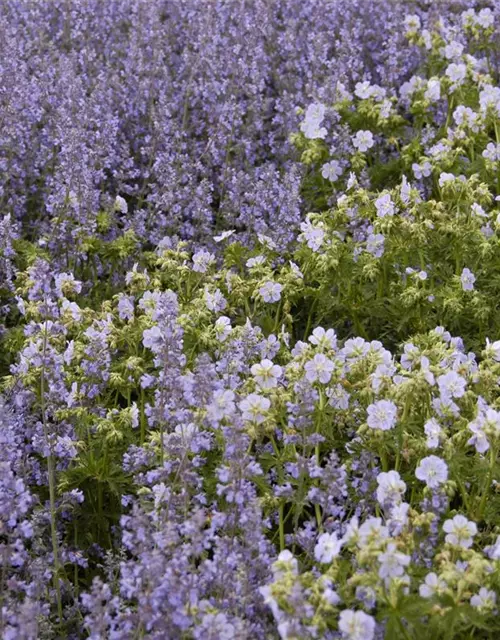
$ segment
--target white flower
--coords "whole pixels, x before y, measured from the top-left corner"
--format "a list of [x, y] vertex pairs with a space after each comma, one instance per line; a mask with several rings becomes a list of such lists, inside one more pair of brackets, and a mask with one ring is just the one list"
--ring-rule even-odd
[[490, 142], [482, 153], [482, 155], [484, 158], [493, 162], [500, 160], [500, 144], [497, 144]]
[[424, 94], [424, 97], [431, 102], [434, 102], [439, 100], [441, 96], [440, 91], [440, 80], [436, 78], [432, 78], [428, 80], [427, 88]]
[[358, 546], [363, 547], [369, 545], [369, 544], [378, 545], [389, 537], [389, 532], [387, 527], [382, 524], [382, 518], [370, 517], [359, 527], [358, 534], [359, 539]]
[[232, 330], [230, 320], [227, 316], [220, 316], [215, 323], [215, 330], [217, 338], [220, 342], [224, 342], [230, 334]]
[[395, 426], [397, 418], [397, 407], [393, 402], [386, 400], [380, 400], [368, 406], [367, 413], [368, 413], [367, 422], [368, 425], [371, 429], [385, 431], [390, 430]]
[[114, 210], [122, 213], [125, 214], [128, 212], [128, 206], [126, 200], [122, 197], [123, 196], [117, 195], [115, 199], [114, 206]]
[[460, 398], [465, 394], [466, 386], [466, 380], [463, 378], [454, 371], [450, 371], [446, 374], [439, 376], [437, 380], [441, 396], [444, 398]]
[[495, 592], [482, 587], [479, 592], [479, 593], [471, 597], [470, 604], [474, 607], [480, 609], [493, 609], [497, 601], [497, 597]]
[[432, 46], [432, 37], [430, 32], [427, 29], [423, 29], [421, 33], [425, 48], [429, 51], [431, 50]]
[[398, 535], [406, 525], [408, 522], [408, 514], [410, 507], [409, 503], [404, 502], [392, 506], [390, 513], [390, 517], [387, 523], [391, 528], [391, 530], [394, 530], [395, 535]]
[[434, 417], [425, 423], [424, 427], [424, 431], [427, 437], [426, 446], [431, 449], [439, 448], [439, 441], [442, 434], [442, 430], [439, 424]]
[[500, 339], [492, 343], [490, 341], [487, 337], [486, 339], [486, 351], [488, 356], [493, 358], [495, 361], [500, 362]]
[[381, 579], [400, 577], [404, 575], [405, 569], [410, 563], [411, 557], [398, 551], [395, 543], [390, 543], [387, 547], [386, 551], [378, 556], [378, 561], [380, 562], [379, 575]]
[[231, 236], [235, 233], [235, 230], [228, 230], [224, 231], [219, 235], [214, 236], [213, 238], [215, 242], [219, 243]]
[[289, 263], [292, 271], [296, 278], [301, 279], [304, 277], [298, 265], [294, 262], [290, 260], [289, 259]]
[[432, 171], [432, 166], [429, 161], [425, 161], [421, 164], [413, 163], [412, 165], [412, 169], [416, 178], [419, 179], [430, 176]]
[[377, 258], [381, 257], [384, 253], [385, 239], [384, 235], [379, 233], [377, 234], [370, 233], [367, 239], [366, 250], [372, 255]]
[[304, 121], [300, 124], [300, 129], [308, 139], [325, 138], [327, 133], [325, 128], [321, 126], [327, 108], [322, 103], [313, 103], [307, 108]]
[[238, 404], [242, 412], [243, 419], [258, 424], [264, 422], [266, 413], [269, 409], [271, 405], [270, 400], [258, 394], [253, 393]]
[[206, 305], [209, 310], [217, 313], [223, 310], [226, 306], [227, 302], [222, 293], [219, 289], [216, 289], [214, 293], [212, 293], [207, 289], [205, 289], [204, 296]]
[[265, 247], [269, 249], [274, 250], [278, 247], [277, 246], [274, 240], [270, 237], [262, 233], [257, 233], [257, 237], [260, 243]]
[[393, 504], [401, 502], [402, 497], [406, 490], [406, 485], [397, 471], [391, 470], [392, 471], [379, 473], [377, 480], [378, 486], [376, 494], [378, 502], [383, 506], [387, 501]]
[[251, 368], [251, 372], [259, 386], [263, 389], [269, 389], [277, 386], [278, 380], [282, 373], [282, 368], [278, 365], [273, 364], [272, 360], [264, 359], [259, 364], [254, 364]]
[[55, 283], [55, 288], [59, 298], [70, 293], [81, 293], [82, 285], [81, 281], [75, 279], [73, 273], [61, 273], [56, 275], [54, 279]]
[[480, 10], [475, 20], [476, 24], [480, 26], [484, 29], [491, 27], [494, 23], [494, 17], [493, 13], [489, 7], [484, 9]]
[[484, 431], [484, 421], [481, 415], [479, 417], [468, 425], [468, 429], [474, 434], [467, 442], [468, 445], [474, 445], [478, 453], [484, 454], [489, 448], [489, 442], [487, 437]]
[[259, 293], [265, 302], [272, 303], [279, 301], [281, 297], [282, 285], [278, 283], [271, 281], [267, 281], [259, 288]]
[[489, 111], [492, 111], [494, 115], [500, 115], [500, 87], [489, 85], [485, 85], [481, 91], [480, 90], [479, 99], [480, 109], [483, 114], [485, 114]]
[[308, 339], [311, 344], [316, 345], [322, 348], [331, 349], [335, 349], [337, 344], [337, 338], [334, 330], [329, 328], [326, 332], [325, 329], [321, 327], [316, 327], [313, 331], [311, 337], [310, 335]]
[[334, 363], [323, 354], [316, 354], [313, 359], [305, 363], [304, 367], [305, 371], [305, 376], [308, 381], [312, 383], [317, 380], [322, 383], [325, 384], [329, 382], [334, 368]]
[[339, 554], [343, 543], [341, 539], [338, 538], [336, 533], [324, 533], [319, 536], [314, 552], [315, 559], [319, 562], [325, 564], [332, 562], [333, 558], [337, 557]]
[[477, 216], [483, 218], [487, 218], [489, 217], [487, 213], [484, 210], [482, 206], [476, 203], [471, 204], [471, 210], [475, 216]]
[[446, 582], [442, 579], [438, 577], [436, 573], [432, 572], [426, 575], [424, 584], [420, 585], [419, 589], [419, 593], [421, 597], [426, 598], [432, 598], [435, 594], [439, 594], [447, 588]]
[[475, 523], [468, 520], [462, 515], [456, 515], [453, 519], [449, 519], [444, 522], [443, 527], [444, 532], [447, 533], [445, 540], [447, 543], [465, 548], [471, 547], [473, 543], [473, 538], [477, 532], [477, 527]]
[[418, 479], [426, 483], [427, 487], [433, 489], [437, 488], [442, 484], [446, 482], [448, 478], [448, 468], [446, 463], [437, 456], [431, 455], [421, 460], [419, 466], [416, 468], [415, 475]]
[[418, 15], [413, 14], [411, 15], [407, 15], [404, 20], [404, 24], [408, 31], [410, 32], [414, 32], [418, 31], [421, 27], [421, 21]]
[[235, 399], [234, 391], [221, 389], [214, 392], [213, 399], [209, 407], [209, 413], [211, 418], [219, 420], [230, 416], [234, 413], [235, 407], [234, 399]]
[[343, 172], [343, 170], [338, 161], [332, 160], [322, 166], [322, 177], [332, 182], [336, 182]]
[[460, 105], [453, 111], [453, 118], [457, 126], [465, 126], [469, 127], [473, 131], [477, 132], [478, 130], [477, 123], [478, 119], [478, 115], [469, 107], [465, 107], [464, 105]]
[[402, 183], [400, 189], [400, 196], [402, 201], [406, 204], [410, 201], [411, 189], [411, 185], [409, 184], [407, 179], [405, 175], [403, 175], [402, 179]]
[[451, 63], [447, 68], [445, 73], [456, 86], [462, 84], [465, 79], [467, 70], [465, 64], [459, 63], [461, 64]]
[[352, 188], [358, 184], [357, 178], [354, 172], [350, 171], [349, 176], [346, 186], [348, 190]]
[[193, 262], [193, 271], [202, 273], [206, 273], [208, 269], [215, 261], [215, 256], [212, 254], [204, 250], [202, 250], [195, 253], [192, 258]]
[[374, 618], [362, 611], [356, 611], [347, 609], [340, 612], [339, 622], [338, 626], [343, 638], [347, 640], [373, 640], [374, 637], [376, 624]]
[[384, 194], [378, 198], [375, 202], [375, 207], [377, 211], [377, 216], [381, 218], [388, 216], [393, 216], [395, 212], [395, 206], [391, 198], [390, 194]]
[[265, 256], [260, 255], [249, 258], [246, 262], [246, 264], [247, 268], [251, 268], [260, 266], [264, 264], [266, 260]]
[[366, 99], [370, 98], [373, 94], [373, 89], [369, 81], [364, 81], [356, 83], [355, 88], [354, 94], [361, 99]]
[[462, 44], [457, 41], [452, 41], [444, 47], [443, 51], [444, 57], [448, 60], [458, 59], [462, 55], [464, 48]]
[[303, 241], [305, 240], [308, 246], [312, 251], [317, 252], [320, 248], [324, 242], [325, 232], [322, 227], [321, 223], [317, 225], [313, 225], [310, 220], [306, 220], [306, 222], [301, 223], [300, 227], [302, 232], [301, 237], [300, 235], [299, 240]]
[[470, 291], [474, 289], [474, 283], [476, 279], [474, 275], [468, 268], [464, 268], [461, 275], [460, 280], [461, 278], [462, 289], [465, 291]]
[[61, 309], [63, 313], [68, 312], [77, 323], [81, 320], [81, 309], [77, 303], [68, 301], [65, 297], [62, 300]]
[[442, 187], [447, 183], [452, 182], [455, 180], [456, 176], [451, 173], [443, 172], [440, 174], [439, 181], [439, 186]]
[[374, 140], [372, 132], [367, 130], [359, 130], [353, 138], [353, 146], [361, 152], [365, 152], [369, 149], [374, 146]]

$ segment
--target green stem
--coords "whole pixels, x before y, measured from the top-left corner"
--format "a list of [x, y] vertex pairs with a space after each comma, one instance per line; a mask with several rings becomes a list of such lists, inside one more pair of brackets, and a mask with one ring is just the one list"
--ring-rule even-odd
[[280, 551], [283, 551], [285, 547], [285, 543], [284, 520], [284, 505], [282, 502], [279, 507], [279, 533]]
[[482, 495], [481, 500], [478, 511], [478, 520], [480, 521], [483, 517], [490, 486], [491, 486], [492, 477], [497, 457], [497, 453], [495, 448], [491, 447], [490, 450], [490, 461], [489, 465], [488, 472], [485, 482], [482, 489]]
[[53, 581], [56, 594], [59, 623], [62, 623], [63, 617], [63, 613], [61, 593], [59, 581], [60, 565], [57, 535], [56, 512], [56, 485], [55, 464], [52, 449], [52, 444], [50, 440], [45, 401], [45, 365], [47, 346], [47, 320], [45, 323], [43, 341], [43, 348], [42, 367], [40, 385], [42, 421], [45, 441], [49, 449], [49, 454], [47, 458], [49, 490], [50, 515], [51, 527], [51, 537], [54, 568]]

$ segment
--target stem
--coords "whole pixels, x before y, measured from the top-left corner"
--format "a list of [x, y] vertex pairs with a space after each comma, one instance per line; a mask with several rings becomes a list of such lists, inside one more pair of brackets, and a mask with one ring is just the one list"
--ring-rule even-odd
[[47, 321], [45, 321], [43, 340], [43, 348], [42, 367], [40, 384], [42, 421], [45, 441], [49, 449], [49, 454], [47, 458], [49, 491], [51, 530], [51, 536], [54, 566], [53, 582], [56, 593], [58, 615], [60, 624], [62, 622], [63, 614], [61, 594], [59, 580], [60, 563], [57, 536], [56, 513], [56, 501], [55, 497], [56, 491], [55, 465], [52, 450], [52, 444], [49, 437], [49, 430], [47, 421], [45, 399], [45, 366], [47, 346]]
[[485, 482], [482, 489], [482, 495], [481, 500], [478, 511], [478, 521], [482, 520], [487, 499], [488, 495], [488, 491], [491, 484], [492, 476], [497, 457], [496, 449], [490, 447], [490, 461], [489, 465], [488, 472]]
[[283, 551], [285, 547], [285, 543], [284, 520], [284, 504], [282, 503], [279, 507], [279, 533], [280, 551]]
[[145, 404], [145, 393], [143, 388], [141, 386], [140, 399], [140, 441], [141, 447], [144, 443], [145, 439], [146, 427]]

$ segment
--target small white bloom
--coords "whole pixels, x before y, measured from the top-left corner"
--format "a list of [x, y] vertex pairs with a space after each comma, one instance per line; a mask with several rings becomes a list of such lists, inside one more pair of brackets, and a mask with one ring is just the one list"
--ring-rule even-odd
[[385, 236], [379, 233], [377, 234], [369, 233], [366, 244], [366, 251], [372, 255], [377, 258], [381, 257], [384, 253], [385, 241]]
[[427, 437], [426, 444], [428, 448], [433, 449], [438, 448], [441, 435], [442, 435], [442, 430], [439, 424], [434, 417], [425, 423], [424, 427], [424, 431]]
[[305, 376], [308, 381], [312, 383], [318, 380], [320, 383], [326, 384], [330, 381], [332, 373], [334, 369], [334, 363], [323, 354], [320, 353], [315, 355], [313, 359], [305, 363], [304, 367], [305, 371]]
[[332, 562], [333, 559], [339, 555], [342, 545], [342, 540], [338, 538], [336, 533], [324, 533], [319, 536], [314, 552], [315, 559], [322, 564], [326, 564]]
[[406, 485], [397, 471], [391, 470], [392, 471], [379, 473], [377, 480], [378, 486], [376, 494], [378, 502], [383, 506], [388, 502], [395, 504], [401, 502], [403, 496], [406, 490]]
[[239, 403], [239, 406], [242, 412], [243, 419], [257, 424], [261, 424], [264, 422], [266, 413], [269, 409], [271, 405], [270, 400], [258, 394], [252, 393]]
[[398, 551], [395, 543], [390, 543], [387, 547], [386, 551], [381, 554], [377, 558], [380, 564], [379, 572], [378, 573], [381, 579], [400, 577], [404, 575], [405, 569], [410, 563], [411, 557]]
[[235, 233], [235, 230], [225, 230], [227, 231], [223, 231], [220, 235], [217, 235], [213, 237], [215, 242], [219, 243], [231, 236]]
[[450, 371], [446, 374], [439, 376], [437, 380], [441, 396], [444, 398], [460, 398], [465, 394], [466, 388], [466, 380], [463, 378], [454, 371]]
[[459, 63], [461, 64], [451, 63], [447, 68], [445, 73], [448, 78], [453, 82], [456, 87], [462, 84], [466, 77], [466, 72], [467, 70], [465, 64]]
[[282, 285], [278, 283], [272, 281], [268, 281], [262, 285], [259, 290], [259, 295], [263, 298], [264, 302], [273, 303], [279, 301], [281, 297]]
[[325, 329], [321, 327], [316, 327], [313, 331], [311, 337], [310, 335], [308, 339], [311, 344], [327, 349], [335, 349], [337, 345], [337, 338], [334, 330], [329, 328], [326, 332]]
[[454, 60], [459, 59], [463, 52], [464, 48], [462, 44], [457, 41], [452, 41], [444, 47], [443, 51], [444, 57], [448, 60]]
[[277, 386], [278, 380], [282, 374], [282, 369], [279, 365], [275, 365], [270, 359], [263, 359], [260, 363], [254, 364], [251, 368], [251, 372], [254, 377], [257, 384], [263, 389], [269, 389]]
[[235, 395], [233, 391], [221, 389], [214, 392], [213, 399], [208, 410], [211, 418], [219, 420], [229, 417], [234, 413], [235, 407]]
[[423, 96], [431, 102], [435, 102], [439, 100], [441, 96], [440, 89], [440, 82], [438, 78], [432, 78], [428, 80], [427, 88]]
[[487, 337], [486, 339], [486, 351], [488, 356], [493, 358], [495, 361], [500, 362], [500, 339], [492, 343]]
[[427, 487], [433, 489], [437, 488], [442, 484], [446, 482], [448, 478], [448, 468], [446, 463], [437, 456], [431, 455], [421, 460], [418, 467], [416, 468], [415, 475], [418, 479], [426, 483]]
[[480, 10], [475, 21], [478, 26], [480, 26], [484, 29], [488, 29], [489, 27], [493, 26], [494, 22], [494, 14], [490, 8], [485, 8]]
[[463, 291], [472, 291], [474, 288], [474, 284], [476, 280], [475, 276], [468, 268], [464, 268], [460, 277]]
[[444, 522], [443, 527], [444, 532], [447, 533], [445, 540], [447, 543], [465, 548], [470, 548], [473, 543], [473, 538], [477, 532], [477, 525], [462, 515], [456, 515], [453, 519], [449, 519]]
[[420, 585], [419, 589], [419, 593], [421, 597], [426, 598], [432, 598], [434, 595], [439, 594], [444, 591], [447, 587], [447, 583], [436, 574], [437, 573], [432, 572], [426, 575], [424, 584]]
[[387, 527], [382, 524], [382, 518], [370, 517], [359, 527], [358, 534], [358, 546], [363, 547], [371, 544], [376, 545], [380, 544], [389, 537], [389, 531]]
[[384, 431], [391, 430], [395, 426], [397, 419], [397, 407], [393, 402], [386, 400], [380, 400], [368, 406], [367, 413], [368, 413], [367, 424], [371, 429]]
[[332, 160], [322, 166], [322, 177], [334, 183], [342, 174], [343, 170], [339, 162], [335, 160]]
[[324, 242], [325, 232], [321, 223], [316, 225], [313, 225], [310, 220], [306, 220], [306, 222], [301, 223], [300, 227], [302, 232], [298, 240], [306, 241], [307, 245], [312, 251], [317, 252], [320, 248]]
[[369, 149], [374, 146], [374, 140], [372, 132], [367, 130], [359, 130], [353, 138], [353, 146], [361, 152], [365, 152]]
[[215, 256], [212, 254], [204, 250], [202, 250], [195, 253], [192, 258], [193, 262], [193, 271], [201, 273], [206, 273], [209, 268], [215, 261]]
[[339, 618], [339, 629], [342, 634], [342, 638], [346, 640], [373, 640], [374, 637], [376, 624], [374, 618], [362, 611], [357, 611], [346, 609], [341, 612]]
[[439, 182], [439, 186], [442, 187], [446, 184], [454, 181], [456, 177], [454, 174], [445, 172], [440, 173]]
[[375, 207], [377, 211], [377, 216], [381, 218], [388, 216], [393, 216], [395, 212], [395, 206], [391, 198], [390, 194], [385, 194], [376, 199], [375, 203]]
[[412, 169], [416, 178], [419, 179], [430, 176], [432, 171], [432, 166], [429, 161], [425, 161], [421, 164], [413, 163], [412, 165]]
[[115, 199], [114, 206], [114, 210], [124, 214], [128, 213], [128, 206], [126, 201], [122, 196], [118, 195], [117, 195]]
[[266, 259], [264, 256], [260, 255], [249, 258], [246, 262], [246, 265], [248, 269], [256, 267], [261, 266], [265, 263]]
[[215, 323], [215, 330], [217, 338], [220, 342], [224, 342], [230, 334], [232, 330], [231, 325], [230, 319], [225, 316], [220, 316]]
[[495, 606], [497, 599], [496, 593], [483, 587], [479, 590], [479, 593], [471, 597], [470, 604], [476, 608], [486, 610], [484, 609], [492, 610]]
[[411, 15], [407, 15], [404, 20], [404, 24], [408, 32], [417, 32], [421, 27], [421, 21], [418, 15], [413, 14]]

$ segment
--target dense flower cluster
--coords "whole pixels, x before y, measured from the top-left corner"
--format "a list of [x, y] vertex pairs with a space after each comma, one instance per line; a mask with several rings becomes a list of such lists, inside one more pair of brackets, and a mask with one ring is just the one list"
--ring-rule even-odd
[[194, 1], [147, 0], [7, 2], [0, 5], [0, 376], [0, 636], [8, 640], [69, 639], [304, 640], [494, 639], [499, 637], [500, 557], [500, 323], [497, 306], [500, 293], [500, 112], [498, 3], [367, 3], [358, 0]]

